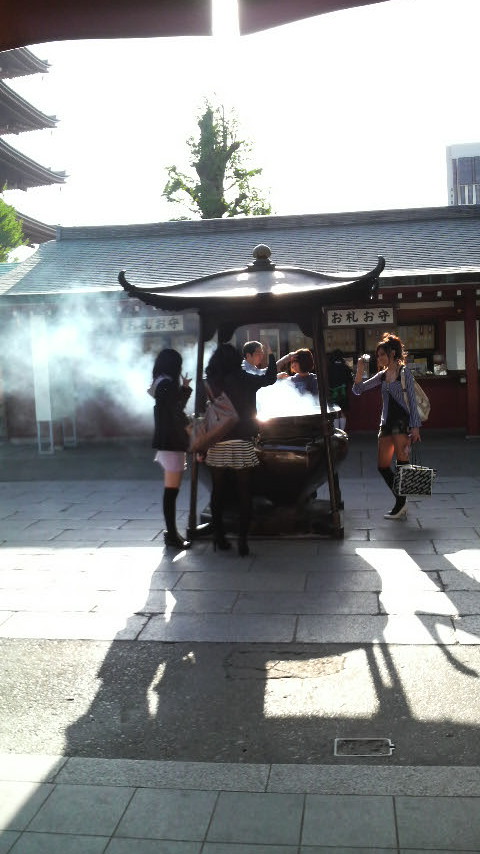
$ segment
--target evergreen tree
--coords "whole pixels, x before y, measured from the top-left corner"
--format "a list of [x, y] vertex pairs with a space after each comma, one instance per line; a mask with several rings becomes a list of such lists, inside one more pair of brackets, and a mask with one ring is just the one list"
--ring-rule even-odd
[[23, 235], [22, 226], [13, 207], [6, 204], [6, 202], [0, 197], [0, 263], [8, 260], [9, 253], [14, 249], [26, 243]]
[[198, 119], [199, 137], [186, 140], [191, 153], [190, 165], [196, 172], [196, 178], [179, 171], [175, 165], [167, 168], [168, 180], [162, 193], [170, 202], [179, 204], [187, 200], [189, 209], [193, 214], [202, 218], [217, 218], [239, 216], [267, 215], [271, 213], [271, 206], [261, 195], [253, 180], [263, 172], [261, 168], [248, 168], [244, 162], [252, 149], [247, 141], [238, 138], [238, 122], [233, 114], [227, 119], [223, 106], [213, 107], [206, 101], [204, 113]]

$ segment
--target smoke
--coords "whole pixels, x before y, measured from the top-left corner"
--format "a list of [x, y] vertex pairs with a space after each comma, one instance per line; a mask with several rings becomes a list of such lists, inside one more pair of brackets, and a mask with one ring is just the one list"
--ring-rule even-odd
[[303, 415], [321, 412], [318, 398], [309, 393], [302, 393], [287, 379], [279, 380], [273, 385], [260, 389], [257, 393], [257, 407], [258, 419], [262, 421], [287, 415]]
[[[151, 382], [154, 359], [160, 348], [174, 346], [183, 356], [182, 373], [192, 378], [192, 389], [195, 383], [197, 354], [196, 336], [178, 333], [174, 335], [165, 333], [146, 334], [137, 327], [130, 331], [121, 314], [121, 303], [76, 297], [57, 303], [54, 310], [44, 305], [40, 309], [15, 311], [9, 323], [4, 325], [2, 335], [2, 363], [5, 391], [10, 397], [22, 400], [35, 409], [37, 421], [75, 416], [94, 436], [102, 433], [102, 423], [107, 421], [111, 428], [107, 433], [129, 434], [129, 427], [146, 434], [152, 427], [152, 399], [146, 392]], [[189, 412], [193, 411], [194, 394], [188, 404]]]

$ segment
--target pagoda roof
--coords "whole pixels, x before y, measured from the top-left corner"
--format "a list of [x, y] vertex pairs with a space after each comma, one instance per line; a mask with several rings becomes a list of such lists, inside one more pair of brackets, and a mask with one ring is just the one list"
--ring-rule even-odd
[[56, 227], [42, 222], [32, 218], [16, 210], [16, 215], [22, 226], [23, 233], [29, 245], [40, 244], [50, 240], [55, 239], [56, 233]]
[[480, 206], [447, 207], [290, 216], [274, 216], [169, 222], [139, 225], [57, 228], [57, 239], [42, 244], [32, 256], [2, 278], [4, 292], [13, 297], [40, 296], [83, 292], [88, 293], [122, 292], [117, 280], [120, 271], [125, 270], [126, 279], [135, 286], [151, 289], [162, 289], [225, 271], [241, 271], [252, 258], [252, 250], [259, 244], [268, 244], [276, 267], [288, 266], [353, 280], [373, 269], [380, 255], [386, 258], [386, 267], [380, 278], [380, 291], [416, 285], [454, 287], [458, 281], [480, 288]]
[[4, 140], [0, 139], [0, 186], [6, 185], [9, 190], [18, 189], [25, 190], [29, 188], [65, 183], [66, 172], [57, 172], [42, 166], [7, 144]]
[[43, 73], [47, 72], [50, 66], [48, 62], [40, 59], [25, 47], [19, 47], [13, 49], [0, 52], [0, 79], [11, 79], [38, 73]]
[[48, 116], [33, 106], [4, 83], [0, 81], [0, 135], [21, 133], [22, 132], [56, 127], [57, 120], [55, 116]]

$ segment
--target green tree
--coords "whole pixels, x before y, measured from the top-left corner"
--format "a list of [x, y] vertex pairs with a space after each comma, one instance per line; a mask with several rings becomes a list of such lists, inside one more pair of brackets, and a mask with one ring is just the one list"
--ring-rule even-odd
[[25, 240], [23, 235], [22, 226], [13, 207], [9, 205], [0, 197], [0, 263], [8, 260], [9, 254], [12, 250], [24, 244]]
[[252, 147], [246, 140], [238, 138], [238, 122], [233, 112], [228, 119], [223, 106], [213, 107], [206, 101], [204, 111], [198, 120], [199, 136], [188, 139], [187, 144], [191, 153], [190, 165], [196, 172], [196, 177], [180, 172], [175, 165], [167, 167], [168, 180], [162, 194], [169, 202], [180, 204], [186, 201], [190, 212], [202, 218], [217, 218], [241, 215], [266, 215], [271, 213], [271, 205], [262, 197], [253, 180], [263, 172], [261, 168], [248, 168], [245, 163]]

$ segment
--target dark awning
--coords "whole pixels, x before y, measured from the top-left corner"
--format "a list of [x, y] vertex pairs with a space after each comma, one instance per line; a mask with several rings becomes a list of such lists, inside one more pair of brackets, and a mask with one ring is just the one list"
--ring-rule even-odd
[[[136, 38], [160, 36], [207, 36], [211, 34], [211, 0], [102, 0], [2, 0], [0, 39], [0, 51], [44, 42], [98, 38]], [[382, 0], [239, 0], [240, 33], [247, 34], [323, 13], [386, 1]]]
[[127, 280], [123, 271], [118, 275], [119, 282], [130, 296], [159, 309], [171, 311], [194, 310], [202, 317], [205, 341], [218, 332], [221, 340], [229, 340], [235, 329], [250, 322], [297, 322], [304, 334], [312, 335], [314, 315], [318, 316], [324, 307], [354, 304], [366, 304], [378, 287], [378, 277], [385, 267], [384, 257], [379, 257], [377, 266], [366, 274], [356, 278], [350, 278], [328, 275], [322, 272], [289, 266], [278, 266], [270, 261], [270, 248], [260, 244], [253, 252], [256, 261], [244, 268], [223, 271], [186, 282], [165, 287], [151, 288], [136, 287]]

